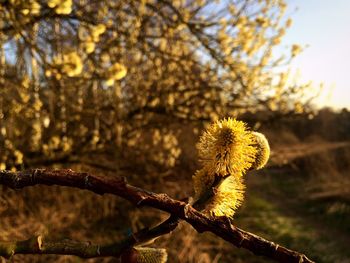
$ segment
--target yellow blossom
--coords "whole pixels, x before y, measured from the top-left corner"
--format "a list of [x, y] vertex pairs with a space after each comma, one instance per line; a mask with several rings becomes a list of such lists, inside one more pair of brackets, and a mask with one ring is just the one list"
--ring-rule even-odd
[[45, 118], [44, 116], [43, 122], [43, 126], [46, 128], [48, 128], [50, 124], [50, 119], [47, 115]]
[[268, 141], [265, 136], [261, 133], [257, 132], [252, 132], [252, 133], [254, 136], [254, 146], [257, 150], [255, 161], [252, 165], [251, 168], [256, 170], [260, 169], [264, 167], [268, 161], [270, 154], [270, 149]]
[[201, 137], [197, 147], [199, 151], [199, 156], [203, 164], [203, 168], [197, 171], [193, 177], [193, 181], [195, 194], [195, 205], [205, 213], [214, 216], [225, 216], [232, 217], [237, 209], [241, 204], [244, 198], [244, 185], [242, 176], [245, 171], [250, 168], [259, 169], [265, 165], [269, 157], [270, 150], [267, 139], [260, 133], [248, 131], [245, 124], [246, 123], [229, 118], [214, 123], [208, 127], [206, 131]]
[[72, 7], [73, 3], [72, 0], [50, 0], [48, 1], [48, 5], [50, 8], [54, 8], [56, 13], [59, 14], [70, 14], [72, 11]]
[[294, 105], [294, 110], [296, 113], [300, 113], [299, 114], [304, 112], [304, 110], [303, 105], [299, 102], [295, 102]]
[[50, 8], [54, 8], [62, 1], [58, 0], [49, 0], [47, 3]]
[[36, 99], [33, 105], [33, 107], [35, 110], [36, 111], [40, 111], [41, 107], [42, 109], [43, 104], [40, 99]]
[[210, 190], [215, 179], [215, 175], [213, 173], [209, 173], [207, 167], [205, 167], [201, 169], [196, 171], [196, 172], [192, 177], [195, 195], [195, 201], [197, 201], [206, 191]]
[[23, 162], [23, 153], [18, 150], [15, 150], [14, 153], [15, 159], [15, 163], [18, 164], [22, 164]]
[[134, 248], [127, 250], [122, 254], [121, 258], [121, 262], [124, 263], [128, 262], [143, 263], [166, 263], [167, 261], [167, 251], [164, 249], [157, 248], [143, 247], [134, 247]]
[[41, 7], [40, 3], [39, 3], [36, 1], [31, 1], [30, 12], [32, 15], [36, 15], [40, 14]]
[[4, 163], [0, 163], [0, 170], [5, 170], [6, 168], [6, 164]]
[[[28, 0], [24, 1], [11, 1], [11, 4], [13, 4], [17, 10], [21, 12], [24, 16], [31, 15], [36, 15], [40, 14], [41, 6], [36, 0]], [[1, 6], [0, 9], [1, 11]]]
[[94, 52], [95, 48], [95, 46], [96, 46], [94, 42], [90, 41], [84, 43], [84, 47], [87, 53], [89, 54], [93, 52]]
[[30, 10], [28, 9], [22, 9], [21, 12], [23, 15], [28, 15], [30, 12]]
[[292, 57], [294, 57], [298, 55], [300, 52], [301, 54], [302, 49], [300, 45], [294, 44], [293, 43], [291, 51], [292, 55]]
[[59, 145], [60, 147], [61, 140], [59, 136], [54, 136], [50, 138], [48, 147], [50, 147], [48, 148], [54, 150], [58, 149]]
[[225, 176], [229, 174], [233, 174], [239, 176], [248, 169], [250, 168], [255, 159], [256, 150], [252, 145], [254, 141], [254, 137], [251, 132], [248, 131], [244, 122], [229, 118], [221, 121], [217, 121], [208, 128], [205, 133], [201, 136], [200, 141], [197, 145], [199, 152], [199, 156], [203, 165], [209, 167], [210, 173], [215, 173], [219, 176]]
[[119, 80], [125, 77], [127, 73], [127, 70], [125, 66], [119, 63], [115, 63], [108, 69], [107, 76], [106, 84], [109, 86], [114, 84], [114, 81]]
[[83, 67], [82, 61], [80, 57], [77, 53], [78, 52], [72, 52], [68, 53], [63, 56], [63, 60], [62, 71], [70, 77], [73, 77], [78, 75], [82, 73]]
[[63, 152], [69, 152], [71, 150], [73, 142], [72, 139], [65, 136], [64, 136], [61, 141], [61, 145]]
[[[242, 203], [244, 199], [244, 191], [245, 187], [243, 183], [243, 178], [240, 176], [235, 176], [234, 175], [227, 177], [215, 190], [215, 194], [207, 202], [203, 211], [205, 213], [214, 216], [225, 216], [232, 217], [237, 209]], [[212, 185], [215, 179], [215, 175], [211, 173], [205, 168], [203, 168], [195, 173], [193, 180], [195, 192], [195, 200], [198, 200], [206, 191], [211, 190]]]
[[47, 77], [51, 77], [52, 75], [52, 71], [50, 70], [46, 70], [45, 73], [46, 78]]
[[107, 79], [106, 82], [105, 82], [108, 87], [113, 86], [115, 82], [115, 80], [113, 79]]
[[103, 24], [99, 24], [97, 25], [92, 27], [92, 33], [91, 31], [93, 38], [94, 39], [96, 39], [97, 40], [101, 34], [103, 34], [106, 30], [106, 26]]

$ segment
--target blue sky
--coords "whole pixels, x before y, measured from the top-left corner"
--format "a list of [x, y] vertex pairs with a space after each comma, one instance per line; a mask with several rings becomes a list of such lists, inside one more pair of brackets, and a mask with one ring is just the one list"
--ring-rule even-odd
[[321, 0], [287, 0], [288, 6], [287, 15], [291, 16], [293, 20], [293, 25], [288, 31], [283, 41], [283, 45], [290, 45], [296, 43], [307, 46], [303, 52], [294, 61], [291, 65], [292, 71], [299, 71], [300, 77], [302, 81], [306, 81], [311, 80], [316, 85], [323, 81], [324, 89], [321, 96], [317, 102], [319, 106], [331, 106], [335, 108], [346, 107], [350, 109], [350, 0], [335, 0], [331, 1]]

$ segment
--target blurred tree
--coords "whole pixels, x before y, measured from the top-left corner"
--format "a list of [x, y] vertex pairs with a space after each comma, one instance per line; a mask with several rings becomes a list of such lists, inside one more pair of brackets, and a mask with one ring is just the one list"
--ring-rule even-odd
[[288, 62], [302, 50], [299, 45], [293, 45], [290, 49], [290, 54], [284, 57], [273, 56], [273, 48], [279, 45], [286, 30], [291, 24], [291, 20], [284, 17], [286, 6], [284, 0], [237, 0], [227, 1], [191, 0], [125, 0], [121, 1], [61, 0], [0, 0], [0, 144], [0, 168], [15, 169], [40, 163], [63, 160], [88, 153], [108, 152], [120, 157], [138, 156], [137, 160], [158, 163], [167, 167], [174, 165], [181, 152], [178, 146], [177, 130], [170, 128], [174, 122], [186, 122], [207, 121], [226, 116], [236, 116], [242, 112], [268, 108], [286, 111], [293, 109], [302, 110], [299, 100], [307, 86], [287, 85], [288, 73], [276, 73], [275, 68]]

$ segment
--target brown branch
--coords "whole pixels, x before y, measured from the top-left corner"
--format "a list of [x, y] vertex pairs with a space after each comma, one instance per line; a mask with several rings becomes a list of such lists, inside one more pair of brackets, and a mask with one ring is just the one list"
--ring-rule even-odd
[[10, 258], [16, 254], [41, 254], [70, 255], [74, 255], [83, 258], [110, 257], [108, 256], [117, 257], [121, 256], [124, 251], [133, 247], [149, 241], [156, 237], [170, 233], [173, 230], [177, 227], [179, 220], [178, 218], [171, 217], [153, 229], [144, 229], [120, 241], [114, 243], [103, 245], [95, 245], [88, 241], [84, 242], [67, 239], [61, 240], [60, 241], [46, 240], [40, 235], [26, 240], [18, 241], [0, 241], [0, 257]]
[[67, 239], [59, 241], [48, 241], [44, 240], [42, 236], [38, 236], [25, 240], [21, 241], [7, 242], [6, 241], [0, 242], [0, 256], [7, 258], [9, 258], [16, 254], [44, 254], [67, 255], [73, 255], [78, 256], [82, 258], [88, 258], [105, 257], [110, 256], [119, 257], [126, 248], [130, 247], [130, 243], [131, 239], [129, 238], [121, 242], [105, 245], [95, 245], [90, 242], [80, 242], [72, 240]]
[[11, 188], [15, 189], [42, 184], [45, 185], [60, 185], [89, 190], [99, 194], [110, 193], [122, 197], [137, 206], [148, 206], [162, 210], [189, 223], [200, 233], [209, 231], [238, 247], [242, 247], [249, 250], [257, 255], [262, 255], [279, 262], [285, 262], [309, 263], [314, 262], [307, 258], [304, 254], [291, 250], [255, 235], [233, 226], [227, 218], [210, 218], [201, 213], [185, 202], [172, 199], [168, 195], [153, 193], [127, 184], [125, 178], [98, 176], [87, 173], [75, 172], [69, 169], [56, 170], [40, 169], [20, 172], [0, 171], [0, 184], [5, 185]]

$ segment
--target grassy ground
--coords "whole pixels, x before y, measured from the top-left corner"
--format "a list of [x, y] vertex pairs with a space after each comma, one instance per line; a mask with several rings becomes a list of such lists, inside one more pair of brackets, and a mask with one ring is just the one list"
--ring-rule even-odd
[[[295, 179], [288, 180], [287, 178], [275, 178], [267, 183], [260, 180], [260, 184], [252, 187], [247, 194], [247, 199], [244, 207], [238, 215], [236, 224], [241, 227], [287, 247], [304, 253], [309, 257], [317, 262], [348, 262], [347, 259], [350, 259], [350, 252], [348, 248], [349, 240], [349, 236], [343, 232], [345, 224], [340, 226], [339, 221], [345, 221], [345, 217], [340, 220], [338, 218], [323, 212], [322, 210], [326, 209], [326, 205], [321, 203], [311, 203], [300, 197], [300, 188], [301, 182]], [[242, 253], [239, 258], [245, 258], [246, 262], [261, 262], [249, 256]], [[347, 223], [350, 223], [350, 218], [347, 214]], [[277, 190], [268, 190], [276, 187], [280, 190]]]

